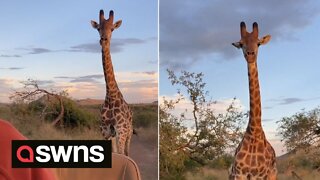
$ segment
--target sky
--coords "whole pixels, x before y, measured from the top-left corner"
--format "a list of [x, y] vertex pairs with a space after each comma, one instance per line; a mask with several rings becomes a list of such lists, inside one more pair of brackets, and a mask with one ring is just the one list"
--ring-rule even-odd
[[[246, 0], [242, 1], [220, 0], [205, 0], [201, 1], [179, 0], [172, 1], [168, 0], [160, 0], [160, 64], [159, 79], [160, 87], [159, 91], [160, 97], [175, 98], [177, 87], [173, 87], [168, 79], [166, 69], [168, 68], [178, 73], [182, 70], [199, 73], [203, 71], [207, 89], [212, 98], [220, 104], [219, 110], [227, 106], [231, 99], [237, 97], [237, 102], [245, 112], [249, 110], [249, 94], [247, 64], [241, 51], [230, 44], [240, 40], [240, 22], [245, 20], [249, 33], [252, 29], [252, 23], [256, 21], [259, 25], [259, 37], [270, 34], [271, 38], [269, 43], [259, 48], [258, 61], [258, 66], [261, 94], [263, 127], [267, 138], [275, 148], [277, 156], [287, 152], [280, 141], [281, 137], [277, 135], [278, 121], [283, 117], [287, 117], [299, 112], [303, 109], [310, 110], [320, 106], [320, 89], [319, 76], [320, 58], [318, 42], [320, 42], [319, 30], [320, 26], [320, 2], [309, 0], [299, 0], [295, 1], [287, 0], [278, 1], [274, 0], [266, 1]], [[185, 102], [181, 106], [188, 107]]]
[[110, 9], [115, 11], [115, 21], [122, 19], [122, 26], [113, 32], [111, 46], [112, 59], [118, 85], [128, 103], [148, 103], [157, 100], [158, 92], [158, 18], [158, 2], [154, 0], [139, 0], [135, 1], [127, 0], [113, 0], [103, 1], [95, 0], [87, 1], [83, 0], [53, 1], [34, 0], [28, 1], [1, 1], [0, 12], [0, 21], [2, 25], [0, 33], [0, 102], [11, 102], [8, 98], [13, 91], [21, 89], [21, 82], [31, 78], [38, 81], [41, 88], [60, 90], [67, 90], [70, 96], [75, 99], [84, 99], [88, 98], [99, 99], [104, 99], [105, 89], [101, 57], [101, 48], [99, 44], [99, 33], [90, 25], [90, 20], [98, 21], [99, 10], [103, 9], [107, 15]]

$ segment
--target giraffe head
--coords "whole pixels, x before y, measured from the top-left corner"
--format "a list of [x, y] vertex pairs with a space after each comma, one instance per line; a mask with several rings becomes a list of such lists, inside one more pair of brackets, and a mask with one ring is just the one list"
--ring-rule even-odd
[[118, 20], [117, 22], [113, 23], [114, 17], [114, 12], [111, 10], [109, 13], [109, 18], [107, 19], [105, 19], [103, 10], [100, 10], [99, 17], [99, 24], [96, 22], [92, 20], [91, 23], [92, 27], [98, 30], [98, 31], [100, 35], [100, 41], [101, 45], [103, 42], [110, 42], [111, 37], [113, 30], [118, 28], [121, 26], [122, 20]]
[[268, 43], [271, 37], [270, 35], [267, 35], [259, 39], [258, 35], [259, 35], [258, 29], [258, 25], [255, 21], [253, 24], [253, 30], [251, 33], [247, 32], [245, 23], [241, 21], [240, 26], [241, 38], [239, 42], [232, 43], [232, 45], [238, 48], [239, 49], [240, 47], [243, 51], [244, 56], [247, 62], [250, 63], [256, 62], [257, 59], [258, 49], [259, 46]]
[[109, 121], [111, 120], [107, 121], [103, 121], [105, 122], [100, 126], [100, 128], [104, 137], [109, 140], [110, 139], [114, 137], [115, 137], [117, 132], [116, 133], [115, 125], [116, 125], [114, 120]]

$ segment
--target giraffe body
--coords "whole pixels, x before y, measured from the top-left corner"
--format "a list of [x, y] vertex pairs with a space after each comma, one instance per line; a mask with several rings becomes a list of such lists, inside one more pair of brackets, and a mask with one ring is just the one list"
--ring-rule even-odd
[[120, 20], [113, 24], [114, 12], [110, 11], [108, 19], [105, 19], [103, 10], [100, 10], [99, 19], [99, 24], [94, 21], [91, 21], [92, 26], [97, 29], [100, 35], [100, 44], [102, 48], [102, 61], [106, 85], [106, 94], [104, 103], [101, 108], [101, 125], [100, 127], [103, 135], [106, 140], [112, 140], [113, 151], [122, 154], [129, 155], [129, 149], [132, 133], [133, 135], [132, 118], [132, 112], [129, 106], [124, 99], [122, 94], [119, 89], [115, 77], [111, 57], [110, 51], [110, 47], [111, 37], [113, 30], [121, 26], [122, 21]]
[[275, 152], [271, 145], [266, 138], [261, 123], [261, 105], [260, 90], [258, 76], [257, 60], [258, 48], [259, 46], [267, 43], [270, 38], [270, 34], [260, 39], [258, 37], [258, 23], [253, 23], [253, 32], [248, 34], [244, 22], [241, 22], [240, 26], [241, 34], [241, 39], [238, 43], [233, 43], [234, 46], [242, 49], [245, 58], [248, 64], [249, 87], [250, 97], [250, 111], [249, 122], [244, 136], [235, 153], [235, 160], [231, 168], [231, 171], [229, 175], [229, 180], [260, 180], [274, 180], [277, 178], [276, 159]]

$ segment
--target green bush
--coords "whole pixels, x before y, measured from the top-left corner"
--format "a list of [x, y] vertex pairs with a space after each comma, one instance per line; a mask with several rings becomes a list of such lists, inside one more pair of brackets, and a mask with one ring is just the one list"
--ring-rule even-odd
[[[80, 106], [74, 101], [66, 97], [62, 97], [64, 109], [64, 113], [63, 122], [64, 127], [75, 127], [80, 126], [91, 127], [95, 125], [99, 122], [99, 114], [94, 113]], [[37, 100], [33, 101], [26, 105], [24, 104], [15, 104], [13, 108], [15, 112], [16, 111], [21, 114], [36, 114], [40, 116], [45, 108], [46, 107], [45, 113], [43, 118], [50, 122], [54, 120], [58, 117], [61, 110], [60, 104], [58, 100], [53, 98], [49, 101], [45, 98], [42, 97]]]
[[218, 157], [211, 162], [209, 166], [213, 168], [220, 169], [228, 169], [231, 165], [233, 161], [234, 157], [230, 154], [225, 154], [223, 155]]
[[[64, 111], [64, 125], [68, 127], [83, 126], [91, 127], [92, 126], [96, 124], [99, 120], [99, 115], [91, 113], [91, 112], [81, 107], [72, 100], [67, 98], [63, 98]], [[59, 115], [60, 109], [60, 105], [57, 103], [56, 102], [54, 107], [57, 111], [56, 115], [55, 113], [53, 117], [57, 117]]]
[[133, 123], [134, 127], [138, 128], [142, 127], [144, 128], [153, 127], [157, 127], [158, 123], [158, 109], [157, 105], [134, 105], [132, 106], [131, 106], [133, 113]]

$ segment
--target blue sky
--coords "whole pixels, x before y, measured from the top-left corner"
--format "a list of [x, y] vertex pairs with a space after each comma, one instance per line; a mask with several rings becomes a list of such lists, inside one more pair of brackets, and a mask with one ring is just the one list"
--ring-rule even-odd
[[157, 99], [157, 68], [158, 49], [157, 44], [158, 24], [157, 1], [139, 0], [134, 2], [129, 0], [91, 1], [78, 0], [62, 1], [49, 1], [34, 0], [30, 1], [6, 1], [1, 3], [0, 10], [0, 21], [2, 25], [0, 32], [0, 82], [0, 102], [8, 102], [8, 96], [15, 89], [19, 89], [21, 81], [30, 78], [37, 79], [43, 88], [67, 89], [72, 97], [78, 99], [88, 98], [103, 99], [105, 94], [98, 32], [91, 27], [90, 20], [98, 20], [99, 9], [104, 9], [107, 15], [111, 8], [115, 13], [115, 20], [123, 19], [121, 27], [113, 32], [111, 47], [114, 67], [119, 86], [128, 102], [133, 103], [151, 102]]
[[203, 72], [208, 91], [213, 98], [221, 102], [227, 102], [234, 97], [238, 98], [245, 111], [249, 109], [247, 65], [241, 51], [233, 47], [231, 43], [240, 40], [240, 21], [246, 21], [247, 29], [250, 33], [253, 21], [257, 21], [259, 25], [260, 37], [269, 34], [273, 37], [269, 43], [259, 48], [258, 64], [262, 103], [263, 126], [267, 136], [275, 148], [278, 155], [283, 154], [285, 150], [280, 142], [280, 137], [276, 135], [277, 121], [286, 116], [290, 116], [302, 109], [310, 110], [320, 105], [320, 83], [318, 83], [320, 75], [320, 58], [318, 42], [320, 42], [319, 30], [320, 26], [320, 3], [316, 1], [294, 1], [284, 0], [280, 2], [275, 0], [267, 1], [228, 1], [218, 0], [212, 1], [206, 0], [199, 2], [178, 0], [173, 2], [166, 0], [161, 0], [160, 6], [160, 96], [174, 97], [177, 88], [171, 86], [165, 69], [169, 68], [176, 71], [185, 70], [193, 72]]

